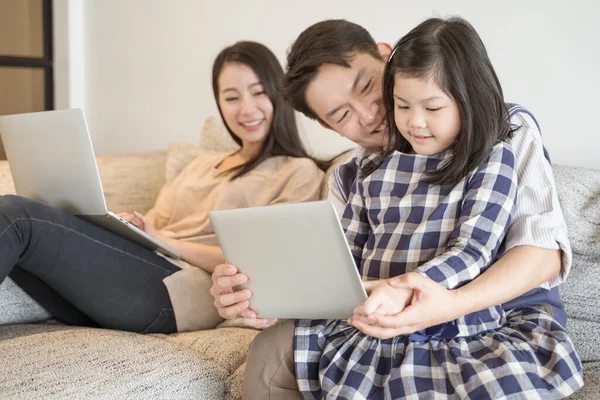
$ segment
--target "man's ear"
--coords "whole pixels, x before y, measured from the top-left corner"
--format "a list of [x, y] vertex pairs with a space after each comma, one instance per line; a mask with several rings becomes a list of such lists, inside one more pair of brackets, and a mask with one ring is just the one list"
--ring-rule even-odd
[[389, 43], [383, 42], [378, 42], [377, 44], [377, 48], [380, 54], [386, 62], [389, 58], [392, 52], [393, 48]]

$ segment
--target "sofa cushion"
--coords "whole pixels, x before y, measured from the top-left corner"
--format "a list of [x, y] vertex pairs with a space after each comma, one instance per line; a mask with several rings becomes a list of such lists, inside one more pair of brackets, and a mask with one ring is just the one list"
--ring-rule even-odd
[[29, 323], [42, 321], [50, 318], [50, 314], [20, 288], [8, 277], [0, 285], [0, 325], [20, 323]]
[[180, 333], [168, 335], [160, 335], [167, 341], [177, 345], [182, 348], [186, 348], [192, 351], [200, 357], [215, 363], [229, 375], [233, 374], [245, 361], [248, 348], [253, 339], [260, 331], [246, 327], [220, 327], [210, 330]]
[[244, 363], [227, 379], [226, 384], [226, 398], [229, 400], [242, 400], [243, 396], [243, 376], [245, 369], [246, 363]]
[[600, 399], [600, 362], [594, 362], [592, 363], [583, 363], [583, 369], [584, 387], [569, 397], [570, 400], [596, 400]]
[[55, 325], [14, 325], [0, 328], [0, 352], [2, 359], [0, 366], [0, 392], [4, 398], [51, 399], [80, 398], [116, 398], [139, 399], [157, 398], [180, 399], [223, 399], [225, 394], [225, 382], [230, 373], [213, 359], [178, 343], [160, 337], [100, 329], [78, 328]]
[[578, 354], [580, 358], [583, 362], [600, 361], [600, 354], [599, 350], [600, 346], [600, 323], [595, 321], [589, 321], [584, 319], [572, 317], [568, 319], [567, 326], [567, 330], [572, 339]]
[[199, 156], [202, 152], [206, 152], [200, 147], [186, 143], [175, 142], [170, 145], [167, 152], [165, 172], [165, 179], [166, 183], [172, 182], [190, 162]]
[[108, 209], [113, 212], [134, 211], [145, 213], [153, 206], [159, 191], [165, 181], [164, 176], [166, 153], [165, 151], [136, 154], [98, 157], [97, 161]]
[[600, 279], [596, 279], [600, 276], [600, 224], [600, 170], [596, 170], [578, 167], [555, 165], [553, 169], [557, 186], [558, 197], [563, 211], [573, 252], [573, 263], [569, 277], [560, 288], [562, 298], [564, 302], [569, 316], [592, 321], [600, 322]]
[[7, 194], [15, 194], [15, 189], [8, 161], [2, 160], [0, 163], [0, 195]]
[[565, 217], [574, 254], [600, 261], [600, 246], [596, 245], [600, 242], [600, 170], [562, 165], [554, 165], [553, 167], [560, 203]]
[[224, 124], [219, 116], [209, 116], [204, 122], [200, 139], [200, 147], [203, 151], [214, 152], [233, 152], [239, 149], [240, 147], [231, 137]]
[[567, 328], [575, 344], [581, 359], [585, 361], [600, 360], [600, 278], [600, 248], [598, 244], [600, 240], [600, 170], [560, 165], [553, 166], [559, 199], [565, 218], [573, 252], [573, 264], [568, 278], [559, 288], [560, 293], [569, 317]]

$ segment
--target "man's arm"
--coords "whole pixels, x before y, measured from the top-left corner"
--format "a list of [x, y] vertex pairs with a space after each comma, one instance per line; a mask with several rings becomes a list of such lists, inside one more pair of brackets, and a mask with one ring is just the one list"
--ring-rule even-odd
[[407, 335], [426, 328], [457, 319], [462, 316], [507, 302], [550, 280], [557, 275], [561, 267], [561, 251], [544, 249], [530, 246], [520, 246], [512, 249], [477, 278], [459, 289], [449, 290], [434, 281], [415, 272], [401, 275], [390, 279], [388, 284], [398, 289], [413, 289], [413, 303], [394, 316], [382, 316], [374, 315], [371, 320], [362, 317], [361, 322], [365, 325], [361, 329], [372, 336], [384, 339], [400, 335]]
[[[541, 265], [532, 265], [528, 268], [540, 268], [535, 273], [545, 276], [551, 275], [550, 279], [538, 286], [547, 289], [557, 286], [565, 280], [569, 272], [572, 261], [572, 254], [565, 221], [559, 202], [551, 165], [542, 142], [542, 137], [537, 124], [529, 112], [521, 108], [522, 111], [515, 113], [511, 118], [511, 124], [520, 127], [514, 134], [511, 142], [516, 158], [516, 170], [518, 178], [519, 190], [517, 201], [517, 206], [513, 215], [513, 222], [506, 236], [505, 245], [506, 251], [523, 246], [529, 246], [549, 250], [558, 250], [561, 255], [558, 274], [554, 271], [554, 267]], [[547, 267], [551, 271], [543, 271]], [[535, 257], [531, 254], [527, 257]], [[527, 274], [531, 271], [523, 271]]]

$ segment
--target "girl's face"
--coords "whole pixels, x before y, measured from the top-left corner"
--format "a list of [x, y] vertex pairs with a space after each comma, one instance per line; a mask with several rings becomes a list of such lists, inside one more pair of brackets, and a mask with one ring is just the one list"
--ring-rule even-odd
[[435, 82], [433, 78], [422, 78], [408, 77], [396, 73], [394, 85], [394, 114], [396, 126], [402, 135], [411, 145], [416, 154], [429, 155], [437, 154], [445, 150], [455, 142], [461, 129], [461, 120], [459, 108], [455, 101], [444, 92]]
[[218, 97], [219, 106], [226, 123], [231, 130], [241, 141], [244, 149], [258, 151], [265, 140], [270, 129], [273, 118], [273, 105], [254, 70], [245, 64], [233, 63], [228, 63], [223, 66], [218, 79], [219, 92]]

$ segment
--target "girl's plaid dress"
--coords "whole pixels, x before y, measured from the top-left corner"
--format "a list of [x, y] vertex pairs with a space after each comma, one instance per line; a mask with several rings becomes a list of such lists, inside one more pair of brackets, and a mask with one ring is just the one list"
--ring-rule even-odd
[[[580, 361], [564, 328], [548, 314], [534, 308], [522, 307], [505, 312], [500, 305], [409, 335], [383, 340], [367, 336], [344, 321], [336, 320], [299, 320], [295, 328], [294, 355], [298, 384], [304, 398], [369, 399], [393, 399], [466, 398], [477, 399], [538, 398], [563, 398], [583, 386]], [[382, 161], [377, 153], [358, 161], [359, 169], [371, 163], [381, 164], [377, 170], [364, 179], [357, 179], [342, 219], [347, 238], [362, 275], [369, 279], [385, 279], [415, 270], [449, 289], [460, 287], [481, 274], [502, 251], [501, 243], [508, 228], [517, 193], [517, 180], [514, 168], [514, 157], [510, 144], [501, 143], [493, 147], [481, 165], [453, 187], [425, 184], [426, 173], [440, 169], [453, 158], [450, 151], [431, 156], [396, 153]]]

